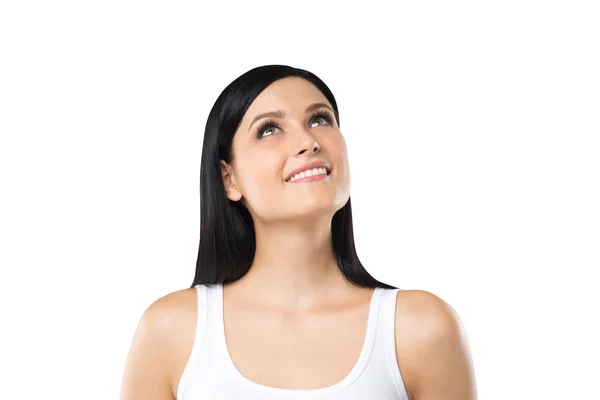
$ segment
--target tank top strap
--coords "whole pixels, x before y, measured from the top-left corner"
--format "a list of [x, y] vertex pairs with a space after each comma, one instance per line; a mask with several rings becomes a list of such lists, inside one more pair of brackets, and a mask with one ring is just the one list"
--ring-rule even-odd
[[[212, 341], [211, 344], [214, 345], [216, 340], [219, 345], [226, 346], [223, 327], [223, 304], [222, 293], [223, 289], [222, 284], [218, 283], [219, 284], [206, 285], [207, 311], [208, 315], [206, 328], [205, 330], [207, 335], [209, 335]], [[223, 350], [220, 348], [218, 349], [214, 348], [210, 350], [213, 356], [217, 355], [222, 356], [218, 350]]]
[[189, 379], [189, 376], [191, 372], [192, 366], [198, 357], [199, 354], [206, 335], [206, 328], [208, 320], [207, 286], [199, 284], [195, 286], [197, 298], [197, 308], [196, 327], [194, 340], [191, 352], [181, 377], [177, 389], [177, 399], [182, 399], [185, 387]]
[[397, 296], [398, 292], [404, 289], [397, 289], [386, 289], [382, 296], [381, 313], [381, 317], [379, 321], [378, 331], [381, 332], [381, 343], [383, 344], [387, 367], [395, 387], [401, 398], [408, 399], [408, 395], [398, 366], [397, 357], [402, 355], [397, 355], [395, 338], [396, 326], [402, 326], [396, 323], [396, 314]]

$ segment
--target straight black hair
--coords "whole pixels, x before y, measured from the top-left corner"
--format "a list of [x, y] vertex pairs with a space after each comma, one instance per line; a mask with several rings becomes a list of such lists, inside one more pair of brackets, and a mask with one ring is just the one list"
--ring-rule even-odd
[[[199, 284], [222, 284], [236, 281], [245, 275], [250, 268], [254, 257], [256, 244], [254, 223], [248, 210], [239, 202], [230, 201], [226, 194], [220, 168], [220, 160], [230, 163], [232, 159], [232, 140], [245, 113], [256, 97], [270, 84], [285, 77], [299, 77], [308, 81], [318, 88], [332, 105], [336, 120], [339, 127], [339, 114], [336, 101], [331, 91], [323, 81], [312, 73], [305, 70], [284, 65], [267, 65], [252, 69], [240, 76], [228, 85], [218, 97], [209, 114], [205, 129], [202, 152], [200, 175], [200, 235], [198, 255], [192, 288]], [[332, 233], [332, 244], [338, 267], [347, 280], [356, 286], [373, 288], [378, 287], [395, 289], [396, 287], [380, 282], [371, 276], [361, 263], [356, 252], [353, 233], [351, 204], [350, 197], [346, 204], [334, 214], [331, 225]]]

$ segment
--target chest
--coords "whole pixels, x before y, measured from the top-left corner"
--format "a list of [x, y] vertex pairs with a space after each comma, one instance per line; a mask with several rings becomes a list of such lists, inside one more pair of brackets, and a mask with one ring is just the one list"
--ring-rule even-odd
[[240, 374], [251, 381], [266, 386], [288, 389], [313, 389], [326, 387], [336, 384], [347, 376], [356, 364], [364, 345], [368, 323], [369, 311], [368, 303], [360, 306], [321, 312], [300, 316], [291, 316], [278, 313], [231, 307], [225, 307], [223, 322], [228, 355]]

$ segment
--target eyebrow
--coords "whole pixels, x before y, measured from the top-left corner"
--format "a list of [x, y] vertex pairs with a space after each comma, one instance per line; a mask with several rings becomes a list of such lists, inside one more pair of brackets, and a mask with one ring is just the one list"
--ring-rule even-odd
[[[268, 112], [259, 114], [254, 118], [249, 127], [249, 131], [253, 124], [257, 121], [263, 118], [268, 117], [280, 118], [284, 118], [285, 114], [282, 110], [276, 110]], [[328, 104], [324, 103], [314, 103], [306, 108], [305, 113], [308, 113], [324, 107], [327, 108], [333, 112], [332, 108]]]

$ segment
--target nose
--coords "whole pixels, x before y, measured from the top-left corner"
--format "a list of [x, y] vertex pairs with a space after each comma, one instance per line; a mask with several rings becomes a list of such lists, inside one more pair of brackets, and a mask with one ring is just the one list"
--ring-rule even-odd
[[317, 140], [309, 133], [305, 133], [300, 140], [300, 142], [296, 152], [297, 155], [303, 155], [308, 152], [311, 154], [315, 154], [320, 151], [321, 147]]

